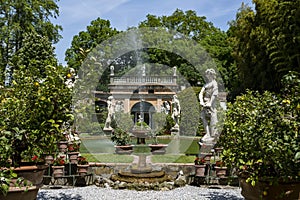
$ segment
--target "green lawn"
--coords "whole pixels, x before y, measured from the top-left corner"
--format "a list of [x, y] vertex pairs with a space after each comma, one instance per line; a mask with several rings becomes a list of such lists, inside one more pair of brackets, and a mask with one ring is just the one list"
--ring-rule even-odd
[[[96, 154], [82, 153], [81, 155], [85, 157], [86, 157], [89, 162], [111, 163], [132, 163], [134, 158], [133, 157], [132, 155], [128, 155], [108, 154]], [[193, 163], [195, 158], [195, 156], [175, 155], [170, 155], [167, 154], [163, 155], [152, 155], [151, 157], [151, 161], [154, 163]]]
[[[199, 145], [196, 143], [200, 140], [199, 139], [189, 138], [183, 138], [179, 140], [173, 140], [169, 139], [159, 138], [158, 141], [159, 143], [168, 144], [167, 150], [167, 154], [178, 154], [197, 155], [199, 151]], [[90, 153], [95, 154], [97, 153], [112, 154], [115, 152], [115, 148], [113, 143], [108, 139], [104, 139], [100, 137], [91, 137], [87, 138], [82, 138], [82, 142], [80, 150], [80, 152], [85, 153]], [[137, 153], [143, 149], [137, 150], [139, 149], [135, 148], [135, 152]], [[146, 144], [150, 144], [151, 142], [150, 140], [146, 140]], [[133, 140], [133, 145], [135, 141], [136, 140]]]
[[86, 157], [89, 162], [93, 162], [110, 163], [132, 163], [133, 161], [133, 156], [127, 155], [109, 154], [96, 154], [82, 153], [81, 155], [85, 157]]
[[195, 157], [195, 156], [176, 155], [152, 155], [151, 160], [154, 163], [194, 163]]
[[[89, 162], [112, 163], [133, 163], [133, 155], [121, 155], [115, 154], [115, 148], [113, 143], [109, 139], [105, 139], [102, 137], [82, 137], [82, 143], [80, 149], [81, 154], [88, 159]], [[198, 142], [198, 138], [190, 138], [182, 138], [179, 140], [174, 140], [163, 138], [159, 138], [158, 141], [160, 143], [168, 144], [167, 151], [166, 155], [152, 155], [151, 159], [153, 163], [194, 163], [195, 155], [197, 155], [199, 150]], [[150, 150], [147, 146], [143, 147], [143, 145], [134, 148], [134, 155], [141, 153], [145, 153], [151, 155]], [[146, 142], [148, 145], [151, 141], [146, 140]]]

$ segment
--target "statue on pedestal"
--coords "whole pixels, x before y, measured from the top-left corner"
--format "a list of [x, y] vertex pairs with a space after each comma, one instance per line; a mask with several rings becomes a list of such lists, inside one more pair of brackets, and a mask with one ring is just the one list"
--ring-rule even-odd
[[177, 95], [175, 95], [173, 96], [172, 105], [172, 116], [171, 116], [175, 122], [175, 124], [173, 128], [171, 129], [179, 129], [179, 121], [180, 117], [181, 109], [180, 103], [178, 98]]
[[203, 122], [205, 133], [204, 137], [200, 140], [200, 143], [204, 143], [208, 144], [210, 143], [214, 143], [216, 138], [218, 135], [218, 131], [216, 125], [218, 121], [217, 114], [217, 105], [218, 89], [218, 85], [216, 81], [216, 73], [214, 69], [207, 69], [205, 72], [206, 77], [208, 81], [202, 88], [199, 94], [200, 105], [202, 106], [201, 117], [201, 118]]
[[108, 115], [106, 120], [104, 130], [112, 130], [111, 123], [112, 121], [115, 117], [115, 103], [114, 98], [113, 96], [109, 96], [107, 102]]

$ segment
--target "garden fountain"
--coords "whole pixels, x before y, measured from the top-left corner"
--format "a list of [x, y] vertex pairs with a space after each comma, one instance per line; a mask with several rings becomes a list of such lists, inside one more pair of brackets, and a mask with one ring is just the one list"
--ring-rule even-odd
[[[152, 165], [149, 158], [150, 152], [150, 147], [146, 143], [146, 139], [149, 138], [152, 132], [151, 127], [151, 123], [152, 122], [148, 121], [149, 124], [146, 123], [145, 118], [144, 108], [145, 98], [147, 98], [146, 94], [141, 93], [137, 95], [133, 93], [132, 98], [140, 99], [138, 101], [139, 106], [135, 112], [135, 123], [133, 127], [130, 132], [136, 140], [136, 145], [135, 143], [133, 153], [135, 157], [134, 161], [130, 167], [125, 171], [121, 171], [111, 177], [112, 180], [117, 180], [125, 182], [146, 182], [151, 183], [158, 182], [162, 182], [170, 180], [170, 176], [169, 176], [161, 169], [153, 169]], [[137, 80], [137, 86], [136, 90], [139, 90], [141, 86], [147, 85], [146, 76], [147, 72], [146, 65], [143, 60], [141, 54], [140, 50], [134, 50], [137, 61], [134, 74], [138, 75]], [[139, 47], [135, 49], [141, 49], [141, 42], [137, 32], [132, 32], [130, 38], [133, 44], [137, 47]]]

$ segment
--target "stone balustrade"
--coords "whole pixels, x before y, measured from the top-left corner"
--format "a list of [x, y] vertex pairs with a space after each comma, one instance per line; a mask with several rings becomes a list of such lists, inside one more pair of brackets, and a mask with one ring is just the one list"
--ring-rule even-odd
[[176, 78], [173, 77], [175, 76], [123, 76], [121, 77], [111, 77], [110, 85], [111, 84], [139, 84], [143, 83], [156, 84], [176, 84]]

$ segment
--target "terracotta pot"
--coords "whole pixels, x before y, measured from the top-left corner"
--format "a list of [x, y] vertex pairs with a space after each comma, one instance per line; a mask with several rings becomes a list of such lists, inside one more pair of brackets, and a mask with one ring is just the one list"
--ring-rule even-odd
[[78, 143], [69, 142], [68, 145], [68, 150], [72, 152], [76, 152], [79, 151], [80, 147], [80, 143], [76, 144]]
[[214, 148], [215, 152], [219, 157], [220, 153], [222, 153], [223, 149], [223, 147], [216, 147], [217, 148]]
[[54, 156], [52, 155], [45, 155], [45, 163], [49, 165], [52, 164], [53, 164], [54, 158]]
[[67, 152], [68, 146], [68, 141], [62, 141], [58, 142], [58, 147], [59, 151], [63, 153]]
[[216, 166], [214, 167], [216, 174], [216, 176], [219, 177], [225, 177], [227, 173], [227, 167], [220, 167]]
[[48, 167], [48, 165], [35, 165], [31, 166], [22, 166], [15, 168], [14, 167], [14, 172], [19, 176], [17, 177], [22, 177], [27, 180], [31, 182], [34, 186], [38, 186], [38, 187], [42, 186], [43, 178], [43, 174], [44, 176], [45, 171]]
[[208, 153], [204, 155], [204, 160], [207, 161], [205, 162], [209, 164], [211, 160], [212, 154], [210, 153]]
[[40, 187], [34, 186], [30, 186], [32, 187], [10, 187], [8, 192], [6, 196], [4, 196], [1, 192], [0, 195], [0, 199], [3, 200], [22, 200], [20, 199], [29, 200], [36, 200], [39, 188]]
[[255, 200], [259, 199], [266, 200], [295, 200], [300, 199], [300, 182], [286, 183], [281, 183], [272, 185], [271, 186], [269, 182], [259, 182], [254, 186], [253, 186], [249, 183], [247, 183], [245, 178], [240, 178], [240, 185], [242, 189], [241, 195], [242, 194], [245, 198], [245, 200]]
[[90, 164], [85, 164], [87, 165], [77, 165], [77, 171], [79, 175], [86, 175], [88, 171], [89, 165]]
[[79, 152], [69, 152], [68, 155], [69, 160], [71, 164], [77, 164], [78, 162], [78, 158]]
[[166, 144], [149, 144], [151, 145], [147, 145], [151, 148], [151, 153], [154, 154], [165, 154], [166, 152], [166, 148], [169, 146]]
[[116, 150], [114, 151], [118, 154], [131, 154], [133, 151], [133, 145], [126, 145], [122, 146], [115, 146]]
[[206, 165], [195, 165], [195, 176], [198, 177], [204, 177], [206, 173], [205, 174], [206, 170]]
[[6, 196], [4, 196], [0, 191], [0, 199], [3, 200], [20, 200], [18, 199], [35, 200], [39, 189], [42, 185], [43, 181], [43, 175], [48, 167], [48, 165], [30, 165], [28, 166], [21, 166], [13, 169], [14, 171], [18, 176], [18, 177], [22, 177], [29, 182], [28, 183], [28, 184], [32, 184], [32, 186], [20, 187], [16, 187], [13, 183], [17, 183], [17, 179], [12, 179], [11, 181], [11, 185], [8, 192]]
[[62, 177], [64, 174], [64, 170], [65, 166], [52, 166], [53, 172], [52, 174], [54, 178]]

